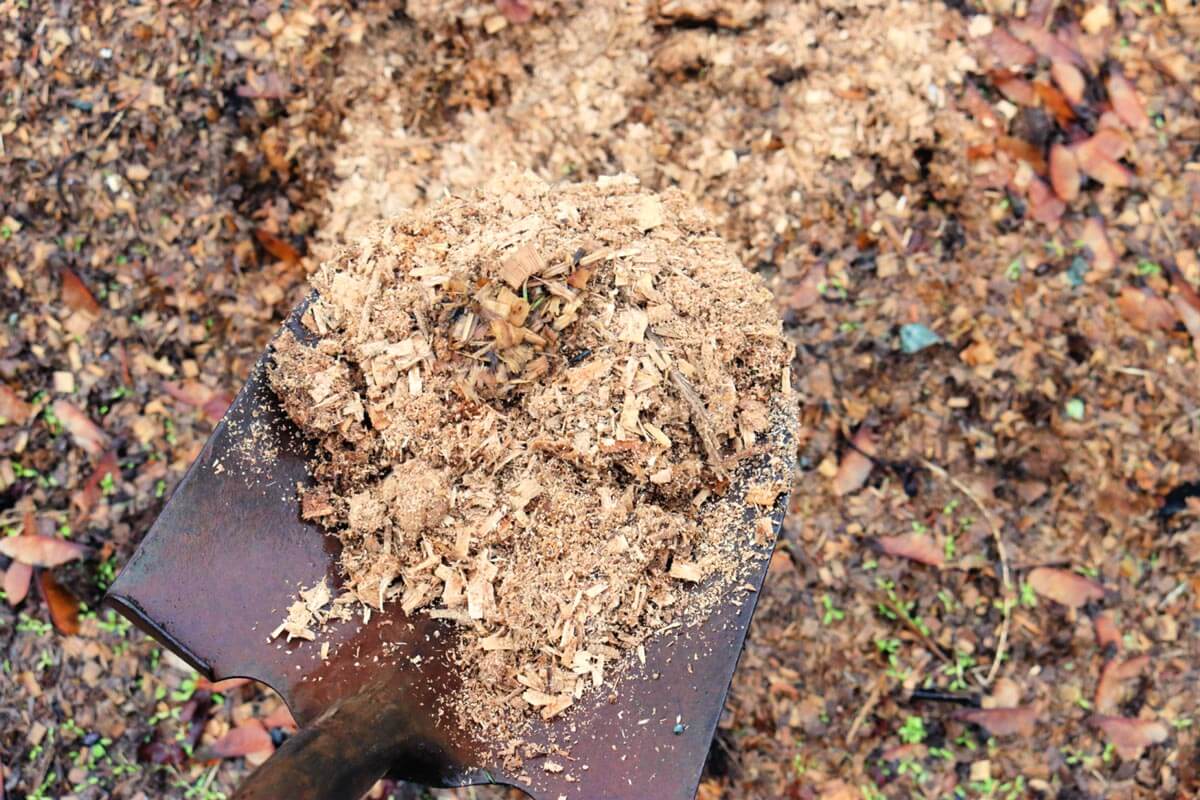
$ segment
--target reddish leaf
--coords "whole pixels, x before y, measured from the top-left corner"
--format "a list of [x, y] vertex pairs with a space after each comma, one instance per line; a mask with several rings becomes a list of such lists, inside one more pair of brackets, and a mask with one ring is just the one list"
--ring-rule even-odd
[[1032, 84], [1024, 79], [1012, 76], [1006, 73], [993, 74], [993, 79], [997, 88], [1007, 99], [1020, 106], [1034, 106], [1037, 102], [1037, 94]]
[[972, 84], [967, 84], [964, 90], [962, 103], [964, 108], [972, 118], [982, 126], [995, 132], [1004, 130], [1004, 126], [992, 106]]
[[1145, 748], [1166, 741], [1169, 735], [1168, 727], [1163, 722], [1112, 716], [1094, 715], [1091, 719], [1092, 724], [1099, 728], [1123, 759], [1134, 760], [1139, 759]]
[[1094, 626], [1097, 643], [1100, 648], [1106, 649], [1110, 646], [1114, 646], [1116, 653], [1121, 651], [1121, 636], [1109, 611], [1103, 611], [1094, 618]]
[[1123, 682], [1138, 676], [1149, 666], [1151, 660], [1149, 654], [1125, 660], [1114, 659], [1107, 662], [1103, 668], [1098, 681], [1094, 700], [1096, 712], [1100, 714], [1111, 714], [1116, 711], [1123, 694]]
[[81, 517], [86, 516], [95, 506], [102, 496], [101, 483], [106, 475], [112, 475], [114, 480], [120, 476], [119, 465], [114, 451], [108, 450], [101, 458], [90, 476], [81, 489], [73, 494], [72, 502]]
[[1028, 583], [1037, 594], [1071, 608], [1078, 608], [1090, 601], [1101, 600], [1106, 593], [1102, 586], [1074, 572], [1055, 568], [1039, 567], [1031, 571], [1028, 577]]
[[236, 92], [238, 96], [250, 99], [280, 99], [288, 96], [288, 91], [277, 71], [271, 71], [260, 77], [251, 70], [248, 69], [247, 82], [237, 87]]
[[230, 678], [212, 682], [202, 676], [196, 679], [196, 688], [206, 690], [215, 693], [224, 693], [249, 684], [252, 682], [250, 678]]
[[986, 43], [1001, 68], [1017, 68], [1029, 66], [1035, 63], [1037, 59], [1037, 54], [1033, 49], [1016, 38], [1007, 31], [998, 28], [986, 37]]
[[980, 709], [962, 709], [954, 716], [958, 719], [982, 727], [993, 736], [1019, 735], [1023, 737], [1030, 737], [1034, 735], [1036, 723], [1040, 715], [1040, 709], [1035, 706], [1027, 707]]
[[1136, 132], [1144, 132], [1150, 128], [1150, 121], [1147, 115], [1143, 104], [1135, 88], [1122, 74], [1114, 69], [1110, 73], [1106, 82], [1106, 86], [1113, 109], [1123, 122]]
[[1065, 202], [1070, 202], [1078, 196], [1081, 176], [1073, 151], [1061, 144], [1056, 143], [1051, 147], [1049, 157], [1049, 173], [1050, 181], [1056, 195]]
[[269, 729], [280, 728], [294, 732], [298, 730], [298, 726], [290, 710], [286, 704], [281, 702], [275, 709], [262, 720], [263, 724]]
[[1117, 259], [1106, 234], [1103, 222], [1098, 218], [1092, 217], [1085, 222], [1079, 237], [1081, 242], [1088, 248], [1092, 256], [1092, 267], [1100, 273], [1108, 273], [1115, 267]]
[[53, 405], [54, 413], [77, 445], [91, 456], [98, 456], [103, 452], [108, 440], [107, 435], [82, 411], [73, 404], [65, 400], [57, 400]]
[[1084, 60], [1080, 54], [1049, 31], [1029, 24], [1021, 20], [1012, 20], [1009, 24], [1009, 31], [1019, 40], [1028, 43], [1037, 53], [1053, 62], [1060, 61], [1071, 63], [1081, 67], [1086, 65]]
[[842, 496], [856, 491], [864, 485], [874, 465], [871, 458], [876, 452], [874, 438], [870, 430], [864, 426], [859, 429], [852, 441], [853, 447], [847, 448], [843, 455], [833, 482], [833, 490], [836, 495]]
[[1130, 286], [1125, 286], [1116, 301], [1121, 314], [1133, 327], [1145, 332], [1152, 332], [1158, 330], [1173, 330], [1177, 321], [1175, 307], [1149, 289], [1140, 289]]
[[204, 749], [203, 754], [205, 758], [230, 758], [246, 756], [251, 753], [257, 753], [274, 750], [274, 745], [270, 734], [261, 721], [251, 718], [229, 731], [223, 736]]
[[162, 382], [163, 390], [173, 398], [188, 405], [199, 407], [208, 401], [212, 394], [212, 390], [201, 382], [194, 380], [188, 380], [183, 382], [167, 381]]
[[1133, 184], [1133, 173], [1117, 161], [1107, 160], [1097, 160], [1089, 162], [1080, 161], [1079, 166], [1085, 174], [1108, 187], [1117, 188], [1127, 188]]
[[53, 537], [25, 534], [17, 536], [0, 539], [0, 552], [15, 560], [31, 566], [50, 568], [81, 558], [86, 552], [86, 548], [76, 543]]
[[1200, 352], [1200, 310], [1181, 294], [1177, 294], [1170, 298], [1180, 319], [1184, 324], [1192, 338], [1197, 351]]
[[70, 592], [60, 585], [49, 571], [43, 570], [38, 573], [38, 585], [49, 611], [51, 620], [56, 630], [62, 635], [74, 635], [79, 633], [79, 601]]
[[1080, 105], [1083, 101], [1086, 88], [1086, 80], [1082, 72], [1072, 62], [1059, 60], [1053, 63], [1051, 67], [1051, 77], [1058, 86], [1067, 100], [1074, 105]]
[[60, 270], [62, 302], [73, 311], [80, 311], [92, 316], [98, 316], [101, 308], [91, 292], [75, 272], [68, 267], [64, 267]]
[[7, 601], [10, 606], [15, 606], [22, 602], [27, 595], [31, 583], [32, 567], [22, 562], [13, 560], [5, 573], [3, 587], [7, 597]]
[[527, 0], [495, 0], [497, 8], [510, 22], [520, 24], [528, 22], [533, 18], [533, 9]]
[[32, 406], [21, 398], [15, 391], [5, 384], [0, 383], [0, 418], [12, 424], [21, 425], [28, 421], [32, 413]]
[[292, 266], [300, 262], [300, 254], [289, 242], [263, 229], [259, 228], [254, 230], [254, 235], [262, 247], [275, 258]]
[[920, 562], [931, 566], [940, 567], [944, 565], [944, 550], [930, 536], [920, 533], [910, 533], [897, 536], [891, 536], [879, 537], [877, 541], [881, 549], [887, 554]]
[[1045, 174], [1047, 169], [1046, 163], [1039, 149], [1025, 140], [1008, 136], [1002, 136], [997, 139], [997, 148], [1015, 158], [1029, 163], [1039, 175]]
[[1058, 123], [1063, 126], [1069, 125], [1075, 118], [1074, 112], [1064, 95], [1050, 84], [1043, 81], [1034, 81], [1033, 88], [1036, 96], [1053, 115]]
[[214, 392], [211, 398], [203, 404], [202, 409], [205, 416], [210, 422], [215, 423], [223, 417], [231, 404], [233, 398], [228, 394], [224, 392]]
[[1034, 178], [1028, 188], [1027, 195], [1031, 217], [1045, 225], [1052, 230], [1056, 229], [1062, 216], [1066, 209], [1065, 203], [1056, 196], [1046, 183], [1039, 178]]

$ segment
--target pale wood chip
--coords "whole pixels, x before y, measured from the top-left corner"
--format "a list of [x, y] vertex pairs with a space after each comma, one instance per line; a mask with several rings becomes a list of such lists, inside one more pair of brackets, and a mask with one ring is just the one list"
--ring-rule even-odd
[[514, 289], [520, 288], [528, 278], [539, 273], [545, 268], [545, 264], [536, 250], [531, 244], [525, 244], [509, 255], [502, 264], [500, 270], [500, 276], [508, 285]]

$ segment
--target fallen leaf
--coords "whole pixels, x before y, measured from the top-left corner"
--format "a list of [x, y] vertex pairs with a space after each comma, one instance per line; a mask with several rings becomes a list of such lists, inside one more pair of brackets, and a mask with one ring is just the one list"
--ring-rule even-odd
[[1102, 599], [1105, 595], [1105, 589], [1099, 584], [1071, 571], [1046, 567], [1039, 567], [1032, 570], [1028, 577], [1028, 583], [1037, 594], [1071, 608], [1078, 608], [1091, 601]]
[[28, 421], [32, 413], [32, 406], [21, 398], [14, 390], [4, 383], [0, 383], [0, 418], [10, 424], [21, 425]]
[[1023, 737], [1031, 737], [1035, 731], [1035, 724], [1040, 714], [1040, 709], [1034, 705], [1029, 707], [978, 709], [963, 709], [954, 714], [957, 719], [980, 726], [993, 736], [1019, 735]]
[[1078, 68], [1068, 61], [1054, 61], [1051, 67], [1051, 77], [1058, 86], [1067, 100], [1074, 105], [1079, 105], [1083, 102], [1086, 89], [1086, 80]]
[[1094, 699], [1095, 711], [1100, 714], [1111, 714], [1116, 711], [1123, 695], [1123, 682], [1138, 676], [1149, 666], [1151, 660], [1148, 654], [1124, 660], [1116, 659], [1109, 660], [1103, 667], [1098, 681]]
[[236, 92], [239, 97], [251, 99], [281, 99], [288, 96], [288, 92], [278, 72], [271, 70], [261, 77], [248, 68], [246, 83], [238, 86]]
[[77, 445], [91, 456], [98, 456], [103, 452], [108, 440], [107, 434], [93, 422], [86, 414], [73, 404], [68, 401], [59, 399], [53, 405], [54, 413]]
[[52, 573], [46, 570], [38, 572], [38, 583], [41, 594], [47, 605], [52, 623], [57, 631], [63, 635], [74, 635], [79, 633], [79, 600], [57, 582]]
[[1175, 306], [1147, 288], [1141, 289], [1127, 285], [1122, 290], [1116, 301], [1118, 309], [1123, 317], [1136, 329], [1146, 332], [1152, 332], [1158, 330], [1173, 330], [1177, 321]]
[[92, 316], [98, 316], [101, 308], [93, 295], [79, 276], [70, 267], [62, 267], [60, 273], [62, 302], [73, 311], [79, 311]]
[[497, 8], [506, 19], [513, 23], [520, 24], [528, 22], [533, 18], [533, 10], [527, 0], [495, 0]]
[[1119, 71], [1113, 68], [1106, 81], [1106, 88], [1115, 113], [1135, 132], [1144, 132], [1150, 128], [1150, 121], [1147, 115], [1143, 104], [1135, 88]]
[[1103, 222], [1094, 216], [1085, 221], [1079, 239], [1087, 249], [1091, 252], [1093, 268], [1101, 273], [1108, 273], [1115, 267], [1117, 259], [1108, 239]]
[[1078, 196], [1081, 176], [1073, 151], [1061, 144], [1057, 143], [1051, 147], [1049, 157], [1049, 177], [1055, 193], [1060, 199], [1066, 202], [1070, 202]]
[[1029, 185], [1027, 195], [1031, 217], [1045, 225], [1051, 230], [1056, 229], [1062, 216], [1066, 209], [1065, 203], [1055, 194], [1045, 182], [1039, 178], [1035, 178]]
[[1174, 294], [1171, 299], [1178, 315], [1192, 337], [1196, 351], [1200, 353], [1200, 311], [1187, 299], [1180, 294]]
[[1061, 126], [1067, 126], [1077, 117], [1063, 93], [1047, 82], [1041, 81], [1034, 81], [1033, 87], [1037, 97]]
[[896, 536], [884, 536], [877, 539], [878, 546], [887, 554], [920, 562], [931, 566], [940, 567], [944, 565], [944, 549], [935, 542], [929, 535], [915, 532]]
[[270, 734], [259, 720], [251, 718], [230, 730], [223, 736], [204, 748], [203, 753], [204, 758], [232, 758], [245, 756], [252, 753], [274, 750], [274, 744]]
[[27, 595], [31, 583], [32, 567], [24, 562], [13, 560], [4, 575], [3, 588], [6, 594], [7, 601], [10, 606], [15, 606], [22, 602]]
[[988, 709], [1010, 709], [1019, 707], [1021, 695], [1021, 687], [1014, 681], [1005, 677], [1000, 677], [994, 682], [991, 695], [983, 699], [983, 708]]
[[1113, 17], [1106, 0], [1102, 0], [1094, 5], [1084, 13], [1080, 20], [1080, 24], [1087, 33], [1092, 34], [1098, 33], [1107, 27], [1112, 23]]
[[1134, 175], [1128, 168], [1116, 161], [1103, 159], [1097, 159], [1090, 162], [1079, 161], [1080, 168], [1086, 175], [1110, 188], [1129, 188], [1133, 183]]
[[265, 727], [269, 729], [280, 728], [294, 732], [298, 730], [298, 726], [289, 708], [286, 704], [281, 702], [271, 713], [264, 717], [262, 721]]
[[1080, 67], [1085, 67], [1086, 63], [1081, 54], [1058, 38], [1055, 34], [1021, 20], [1012, 20], [1009, 24], [1009, 30], [1017, 39], [1028, 44], [1040, 55], [1048, 59], [1052, 62], [1061, 61], [1074, 64]]
[[852, 439], [852, 446], [844, 452], [833, 481], [833, 490], [836, 495], [842, 496], [856, 491], [864, 485], [874, 465], [873, 460], [868, 456], [873, 456], [876, 451], [874, 438], [868, 427], [862, 426]]
[[291, 266], [298, 264], [301, 257], [299, 253], [289, 242], [262, 228], [257, 228], [254, 232], [255, 238], [266, 251], [276, 259], [284, 262]]
[[1157, 721], [1111, 716], [1095, 715], [1091, 717], [1092, 724], [1099, 728], [1114, 747], [1122, 759], [1134, 760], [1139, 759], [1146, 747], [1165, 742], [1169, 735], [1168, 728], [1164, 723]]
[[1037, 102], [1037, 94], [1032, 84], [1021, 78], [1004, 73], [992, 76], [996, 87], [1008, 100], [1019, 106], [1034, 106]]
[[1002, 68], [1026, 67], [1035, 63], [1037, 59], [1037, 54], [1031, 47], [1019, 40], [1007, 31], [1003, 29], [995, 29], [985, 40], [988, 47], [999, 63]]
[[924, 324], [916, 323], [910, 323], [902, 326], [900, 330], [901, 351], [906, 354], [914, 354], [942, 342], [941, 337]]
[[1127, 131], [1111, 127], [1100, 127], [1095, 134], [1071, 146], [1081, 161], [1100, 160], [1118, 160], [1124, 157], [1132, 147], [1133, 143]]
[[1121, 651], [1121, 636], [1112, 617], [1112, 613], [1107, 611], [1097, 614], [1093, 622], [1097, 644], [1102, 650], [1114, 646], [1116, 653]]
[[23, 534], [18, 536], [0, 539], [0, 553], [27, 565], [46, 568], [53, 567], [81, 558], [86, 552], [86, 548], [76, 543], [48, 536]]
[[196, 688], [207, 690], [214, 693], [224, 693], [252, 683], [252, 679], [238, 677], [225, 679], [214, 682], [207, 679], [202, 676], [196, 679]]
[[997, 139], [996, 145], [999, 149], [1016, 159], [1028, 163], [1037, 174], [1042, 175], [1047, 171], [1046, 162], [1039, 148], [1020, 138], [1009, 136], [1002, 136]]
[[112, 475], [114, 480], [120, 476], [120, 470], [115, 451], [109, 450], [101, 457], [92, 473], [79, 491], [72, 494], [72, 502], [81, 517], [85, 516], [96, 506], [103, 494], [101, 484], [106, 475]]

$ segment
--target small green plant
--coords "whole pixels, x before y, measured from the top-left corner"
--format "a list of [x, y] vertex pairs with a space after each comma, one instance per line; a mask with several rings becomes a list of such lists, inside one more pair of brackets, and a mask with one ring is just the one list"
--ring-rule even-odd
[[843, 620], [846, 614], [841, 610], [835, 607], [833, 601], [829, 595], [825, 593], [822, 597], [821, 603], [823, 608], [822, 623], [828, 625]]
[[1014, 282], [1020, 279], [1023, 271], [1023, 260], [1021, 257], [1017, 257], [1006, 267], [1005, 274], [1007, 279]]
[[106, 472], [102, 477], [99, 483], [103, 496], [110, 496], [115, 493], [115, 480], [112, 472]]
[[96, 568], [95, 579], [98, 588], [102, 589], [106, 589], [114, 582], [116, 575], [116, 565], [115, 560], [112, 556], [99, 563]]
[[918, 744], [924, 741], [927, 735], [923, 719], [917, 716], [908, 716], [899, 731], [900, 740], [907, 744]]
[[18, 622], [15, 629], [19, 632], [23, 632], [32, 633], [38, 636], [44, 636], [49, 634], [52, 630], [52, 625], [48, 622], [44, 622], [35, 619], [22, 612], [18, 618]]
[[1137, 264], [1136, 271], [1139, 276], [1156, 276], [1162, 274], [1162, 267], [1158, 264], [1149, 260], [1142, 260]]
[[1030, 608], [1036, 608], [1038, 604], [1037, 596], [1033, 588], [1029, 583], [1022, 581], [1020, 584], [1020, 592], [1019, 601], [1020, 605]]
[[956, 651], [954, 662], [943, 666], [942, 673], [950, 675], [952, 679], [949, 686], [952, 691], [962, 691], [969, 687], [966, 679], [968, 670], [975, 666], [975, 659], [967, 653]]

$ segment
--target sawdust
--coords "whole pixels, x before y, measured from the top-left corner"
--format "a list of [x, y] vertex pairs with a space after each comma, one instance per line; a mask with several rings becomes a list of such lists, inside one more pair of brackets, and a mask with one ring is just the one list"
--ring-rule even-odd
[[[312, 339], [286, 331], [277, 339], [270, 379], [290, 417], [319, 444], [311, 466], [316, 485], [302, 493], [302, 514], [342, 538], [345, 599], [378, 609], [389, 602], [459, 623], [463, 632], [460, 656], [472, 676], [459, 711], [478, 725], [514, 736], [528, 717], [555, 718], [586, 691], [599, 687], [624, 655], [704, 601], [694, 585], [734, 580], [755, 532], [731, 545], [730, 524], [697, 524], [704, 501], [725, 491], [731, 471], [769, 427], [772, 398], [786, 388], [791, 354], [767, 293], [680, 192], [647, 193], [628, 175], [557, 187], [523, 176], [503, 178], [465, 199], [452, 198], [382, 225], [323, 265], [312, 280], [319, 294], [301, 319]], [[302, 597], [277, 633], [308, 638], [322, 618], [317, 593]], [[768, 506], [783, 487], [756, 487], [751, 501]]]

